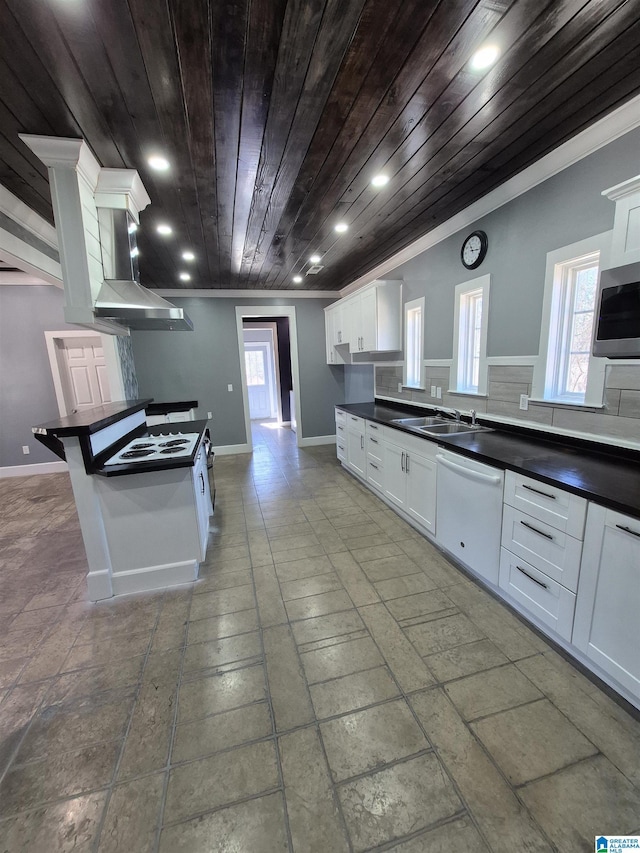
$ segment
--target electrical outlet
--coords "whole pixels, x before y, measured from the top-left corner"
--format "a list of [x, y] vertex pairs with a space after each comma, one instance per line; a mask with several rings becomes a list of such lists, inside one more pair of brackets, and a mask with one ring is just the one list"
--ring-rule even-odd
[[233, 386], [232, 384], [228, 384], [228, 392], [232, 392], [233, 390]]
[[529, 404], [529, 399], [528, 395], [524, 394], [520, 394], [520, 399], [519, 406], [520, 410], [528, 410]]
[[436, 388], [436, 398], [438, 399], [442, 399], [442, 387], [437, 386], [439, 387]]
[[397, 392], [401, 393], [403, 389], [403, 385], [402, 382], [398, 382]]
[[432, 397], [436, 397], [436, 387], [435, 385], [431, 385], [430, 388], [430, 396]]
[[210, 421], [212, 418], [212, 412], [210, 411], [208, 411], [207, 416], [207, 417]]
[[24, 445], [23, 447], [22, 445], [22, 451], [24, 455], [29, 455], [30, 453], [30, 449], [28, 445]]

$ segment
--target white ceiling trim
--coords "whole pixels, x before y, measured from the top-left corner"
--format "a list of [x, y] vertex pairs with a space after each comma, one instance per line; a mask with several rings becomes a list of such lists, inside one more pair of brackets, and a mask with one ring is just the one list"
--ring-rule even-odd
[[32, 233], [52, 248], [57, 249], [58, 245], [56, 232], [55, 228], [2, 185], [0, 185], [0, 213], [4, 214], [26, 230]]
[[555, 149], [518, 174], [376, 267], [338, 292], [341, 297], [349, 295], [377, 279], [381, 279], [401, 265], [526, 192], [640, 125], [640, 96], [636, 96], [623, 105]]
[[19, 271], [0, 271], [0, 286], [32, 285], [43, 286], [51, 286], [51, 282], [47, 281], [35, 276]]
[[194, 297], [207, 298], [233, 298], [268, 299], [272, 298], [301, 299], [309, 298], [320, 299], [330, 299], [337, 300], [340, 295], [338, 291], [316, 291], [312, 292], [300, 290], [275, 290], [241, 289], [166, 289], [151, 288], [152, 291], [166, 298]]

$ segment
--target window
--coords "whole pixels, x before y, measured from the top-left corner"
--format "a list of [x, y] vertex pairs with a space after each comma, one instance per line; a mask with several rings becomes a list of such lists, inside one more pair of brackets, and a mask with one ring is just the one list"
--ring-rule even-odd
[[602, 405], [604, 386], [604, 359], [594, 359], [591, 354], [593, 325], [596, 302], [598, 277], [602, 251], [606, 249], [608, 233], [548, 253], [539, 362], [534, 372], [533, 397], [543, 400], [568, 404], [598, 406]]
[[265, 374], [264, 353], [260, 350], [245, 350], [245, 358], [247, 382], [247, 386], [260, 386], [265, 385]]
[[420, 388], [422, 381], [424, 311], [424, 297], [405, 304], [405, 370], [404, 385], [408, 387]]
[[466, 394], [486, 394], [486, 354], [487, 322], [490, 276], [483, 277], [456, 286], [455, 301], [454, 332], [453, 391]]

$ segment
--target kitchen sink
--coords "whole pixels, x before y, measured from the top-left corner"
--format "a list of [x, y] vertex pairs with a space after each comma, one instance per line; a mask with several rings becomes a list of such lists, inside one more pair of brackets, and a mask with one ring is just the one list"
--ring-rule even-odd
[[409, 417], [407, 418], [402, 418], [394, 419], [390, 422], [406, 427], [417, 428], [422, 428], [427, 426], [439, 424], [443, 425], [447, 425], [447, 421], [441, 417]]
[[431, 425], [420, 427], [420, 431], [428, 435], [438, 436], [439, 435], [448, 435], [461, 434], [470, 432], [487, 431], [491, 431], [490, 428], [477, 425], [472, 425], [459, 422], [442, 422], [440, 421]]

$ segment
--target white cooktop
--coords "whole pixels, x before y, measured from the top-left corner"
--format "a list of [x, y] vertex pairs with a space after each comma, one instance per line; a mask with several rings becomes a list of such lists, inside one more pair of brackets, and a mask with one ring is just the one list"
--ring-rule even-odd
[[104, 463], [105, 467], [112, 465], [154, 461], [168, 460], [191, 455], [191, 454], [201, 434], [193, 433], [168, 432], [158, 435], [142, 436], [131, 441]]

